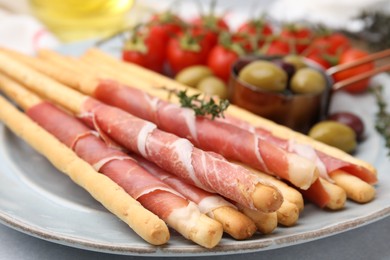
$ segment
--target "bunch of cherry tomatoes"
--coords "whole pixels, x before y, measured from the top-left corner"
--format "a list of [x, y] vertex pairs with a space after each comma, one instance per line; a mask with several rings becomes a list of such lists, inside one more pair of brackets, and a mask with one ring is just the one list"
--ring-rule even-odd
[[[185, 68], [195, 65], [206, 65], [213, 71], [214, 75], [227, 82], [229, 78], [231, 66], [240, 56], [249, 55], [283, 55], [294, 54], [303, 56], [316, 62], [326, 69], [332, 66], [350, 62], [368, 55], [366, 51], [352, 47], [350, 40], [343, 34], [326, 30], [318, 30], [305, 24], [287, 24], [276, 27], [269, 22], [265, 18], [251, 19], [240, 25], [235, 31], [231, 30], [225, 18], [214, 14], [200, 15], [190, 21], [186, 21], [171, 11], [154, 14], [148, 22], [136, 27], [124, 44], [122, 52], [123, 60], [134, 63], [163, 74], [173, 76]], [[373, 68], [374, 64], [368, 63], [333, 75], [336, 82], [364, 72]], [[348, 86], [345, 90], [354, 93], [359, 93], [366, 90], [369, 80], [364, 80]]]

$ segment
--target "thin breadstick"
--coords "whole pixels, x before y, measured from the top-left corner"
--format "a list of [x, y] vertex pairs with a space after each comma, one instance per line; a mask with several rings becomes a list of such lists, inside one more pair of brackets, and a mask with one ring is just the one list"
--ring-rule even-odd
[[[126, 73], [120, 73], [120, 70], [115, 70], [114, 67], [116, 66], [109, 66], [109, 64], [113, 65], [115, 62], [108, 58], [103, 55], [105, 62], [95, 62], [95, 64], [99, 64], [98, 66], [101, 73], [105, 73], [110, 75], [113, 77], [118, 78], [122, 81], [126, 81], [126, 79], [132, 79], [129, 81], [123, 83], [135, 83], [131, 81], [136, 77], [130, 77], [122, 76]], [[71, 62], [63, 56], [63, 58], [59, 55], [53, 52], [48, 52], [46, 53], [56, 57], [51, 59], [49, 56], [49, 61], [54, 59], [59, 61], [63, 64]], [[92, 93], [97, 85], [97, 80], [94, 81], [92, 80], [87, 81], [85, 79], [83, 83], [88, 82], [88, 84], [83, 84], [89, 86], [85, 87]], [[342, 205], [339, 203], [335, 203], [335, 201], [342, 201], [344, 198], [337, 198], [334, 193], [331, 197], [333, 200], [328, 203], [332, 206], [327, 208], [337, 208], [339, 207], [334, 205]], [[293, 194], [288, 195], [290, 196], [284, 196], [287, 198], [291, 198], [292, 201], [296, 197], [297, 199], [296, 203], [299, 208], [300, 212], [303, 207], [303, 199], [296, 196], [292, 196]], [[360, 186], [349, 185], [350, 192], [347, 193], [347, 195], [351, 194], [356, 194], [360, 192], [358, 189]], [[328, 189], [328, 191], [336, 191], [336, 194], [343, 195], [338, 189]], [[91, 62], [91, 59], [85, 58], [86, 62]], [[147, 83], [142, 83], [146, 85], [143, 87], [148, 88]], [[71, 65], [69, 64], [63, 67], [71, 67]], [[286, 217], [285, 213], [279, 215]], [[59, 75], [56, 79], [61, 80]], [[82, 66], [87, 67], [87, 66], [79, 64]], [[293, 219], [292, 217], [286, 219]], [[91, 57], [86, 55], [85, 57]], [[348, 183], [344, 184], [348, 186]], [[75, 67], [75, 65], [72, 66]]]
[[[219, 242], [222, 236], [222, 225], [218, 222], [201, 213], [197, 206], [193, 203], [189, 203], [187, 207], [179, 208], [171, 212], [171, 214], [164, 219], [168, 225], [177, 231], [185, 237], [204, 247], [209, 248], [215, 247]], [[34, 106], [42, 102], [37, 96], [25, 89], [19, 84], [0, 74], [0, 83], [5, 83], [0, 85], [0, 89], [12, 99], [17, 93], [16, 97], [25, 97], [29, 100], [34, 100], [34, 103], [30, 102], [27, 103], [23, 100], [17, 100], [22, 102], [21, 106], [27, 109], [34, 108], [27, 105], [31, 104]], [[142, 197], [140, 201], [143, 205]]]
[[248, 238], [252, 236], [256, 230], [256, 227], [251, 219], [246, 217], [247, 216], [233, 208], [228, 206], [224, 206], [213, 210], [212, 212], [213, 218], [222, 224], [224, 231], [230, 235], [234, 238], [239, 240]]
[[[88, 97], [36, 71], [21, 63], [14, 60], [5, 53], [0, 51], [0, 70], [22, 83], [32, 90], [62, 106], [76, 114], [80, 114], [85, 101]], [[283, 198], [279, 191], [273, 187], [259, 182], [255, 186], [254, 190], [251, 192], [250, 196], [253, 202], [254, 207], [265, 212], [272, 212], [277, 210], [283, 202]]]
[[343, 188], [346, 192], [348, 198], [356, 202], [361, 203], [366, 203], [374, 199], [376, 192], [375, 188], [371, 185], [354, 176], [344, 172], [340, 170], [338, 170], [331, 173], [330, 177], [334, 180], [337, 185]]
[[[365, 161], [359, 159], [338, 149], [312, 139], [312, 138], [266, 119], [258, 116], [243, 109], [233, 105], [228, 108], [226, 112], [231, 115], [251, 123], [253, 126], [261, 126], [267, 129], [280, 138], [292, 138], [298, 142], [311, 145], [316, 149], [340, 159], [349, 162], [362, 166], [370, 170], [376, 176], [376, 170], [374, 166]], [[142, 86], [144, 90], [153, 95], [160, 97], [161, 93], [155, 88], [163, 86], [183, 90], [188, 89], [189, 94], [195, 94], [197, 91], [181, 84], [176, 81], [132, 63], [120, 62], [120, 61], [96, 48], [90, 48], [83, 56], [84, 59], [89, 59], [93, 60], [97, 63], [103, 63], [107, 66], [115, 67], [118, 70], [122, 71], [122, 73], [141, 78], [149, 83], [149, 88], [144, 88], [148, 85]], [[134, 87], [138, 87], [136, 84]]]
[[237, 205], [240, 211], [250, 218], [255, 224], [259, 232], [263, 234], [269, 234], [273, 232], [277, 226], [278, 223], [277, 214], [276, 212], [269, 213], [265, 213], [245, 207], [241, 207], [240, 205]]
[[51, 63], [57, 67], [61, 68], [65, 68], [78, 74], [77, 67], [73, 67], [70, 62], [67, 62], [65, 56], [61, 56], [59, 55], [55, 52], [49, 49], [39, 49], [36, 55], [46, 60], [49, 60], [50, 62]]
[[284, 182], [279, 179], [278, 179], [273, 176], [269, 175], [257, 170], [247, 166], [241, 163], [235, 162], [236, 163], [241, 165], [247, 168], [252, 172], [260, 177], [265, 179], [280, 190], [284, 198], [290, 202], [296, 205], [300, 212], [304, 209], [304, 200], [301, 193], [296, 189], [290, 186]]
[[278, 223], [284, 226], [291, 226], [295, 225], [299, 218], [299, 212], [303, 211], [304, 205], [304, 201], [301, 193], [297, 190], [291, 187], [284, 182], [274, 177], [261, 172], [250, 167], [244, 165], [240, 163], [236, 163], [246, 167], [252, 171], [253, 173], [266, 180], [277, 188], [282, 193], [284, 200], [280, 207], [277, 211], [277, 217]]
[[88, 164], [75, 155], [72, 151], [60, 142], [50, 134], [45, 131], [12, 105], [4, 98], [0, 96], [0, 120], [17, 135], [27, 142], [38, 152], [44, 156], [59, 170], [67, 175], [77, 184], [87, 191], [106, 208], [122, 220], [140, 236], [146, 241], [154, 245], [161, 245], [166, 243], [170, 239], [169, 231], [165, 223], [155, 215], [146, 209], [138, 202], [132, 198], [120, 187], [104, 175], [98, 173]]
[[[293, 225], [295, 219], [296, 222], [299, 216], [299, 212], [303, 207], [303, 201], [302, 197], [296, 192], [290, 191], [289, 195], [286, 194], [285, 198], [289, 198], [291, 195], [291, 200], [295, 201], [299, 210], [292, 210], [283, 209], [283, 210], [279, 215], [279, 220], [284, 223], [280, 224], [287, 225]], [[345, 201], [345, 193], [343, 193], [341, 189], [338, 189], [338, 187], [333, 187], [336, 185], [332, 185], [326, 181], [327, 186], [326, 190], [330, 195], [330, 200], [325, 207], [332, 209], [339, 209], [344, 205]], [[109, 68], [109, 66], [103, 66], [103, 65], [99, 67], [107, 73], [112, 75], [120, 78], [120, 80], [124, 80], [127, 78], [134, 78], [132, 77], [124, 77], [125, 73], [120, 74], [118, 69], [115, 73], [115, 71]], [[283, 185], [281, 182], [278, 184], [281, 189], [286, 189], [287, 185]], [[111, 63], [99, 62], [95, 62], [98, 64], [109, 64]], [[285, 205], [291, 209], [291, 205], [285, 202]], [[61, 59], [58, 56], [57, 59]], [[65, 60], [62, 62], [66, 62]]]
[[345, 204], [347, 196], [345, 190], [340, 187], [325, 180], [321, 178], [319, 178], [319, 180], [327, 192], [329, 194], [330, 198], [329, 202], [325, 207], [332, 210], [338, 210], [343, 208]]
[[[84, 60], [88, 60], [91, 62], [95, 59], [95, 64], [105, 64], [99, 67], [105, 70], [114, 77], [127, 84], [130, 84], [134, 82], [134, 77], [126, 77], [131, 71], [135, 71], [130, 75], [142, 75], [144, 80], [150, 83], [152, 81], [147, 77], [155, 79], [161, 79], [162, 76], [146, 70], [133, 64], [124, 64], [103, 53], [98, 50], [90, 50], [83, 56]], [[340, 180], [337, 184], [344, 185], [343, 189], [348, 189], [347, 196], [352, 200], [359, 201], [370, 201], [375, 195], [375, 190], [371, 185], [361, 180], [362, 185], [354, 185], [346, 181], [341, 184], [341, 178], [337, 178]], [[328, 191], [333, 191], [336, 193], [329, 197], [333, 200], [329, 202], [328, 208], [339, 209], [345, 195], [338, 189], [333, 189], [328, 186]], [[373, 175], [376, 175], [376, 170], [369, 164], [363, 161], [357, 159], [347, 154], [340, 157], [352, 163], [365, 167], [371, 171]], [[312, 145], [316, 148], [324, 152], [323, 148], [330, 154], [337, 157], [338, 152], [334, 153], [335, 149], [332, 147], [323, 146], [322, 144], [315, 145], [316, 141], [312, 140], [309, 138], [305, 137], [306, 143]], [[142, 88], [150, 93], [154, 95], [159, 94], [159, 98], [164, 98], [164, 95], [154, 89], [147, 90], [148, 84], [143, 82]], [[273, 133], [274, 126], [273, 128], [274, 123], [270, 121], [269, 129]], [[276, 126], [285, 131], [294, 132], [282, 126]], [[351, 180], [356, 180], [356, 177], [350, 174]], [[170, 79], [165, 79], [163, 82], [170, 81]], [[176, 87], [178, 83], [171, 83]], [[338, 194], [342, 197], [337, 198], [336, 194]], [[119, 73], [126, 71], [127, 66], [127, 73]], [[281, 134], [280, 137], [286, 137]], [[355, 194], [361, 194], [360, 197]], [[135, 83], [134, 86], [139, 87]], [[363, 191], [359, 190], [363, 187]], [[158, 85], [153, 86], [158, 88]], [[348, 178], [346, 177], [342, 179]]]
[[31, 95], [28, 91], [24, 91], [23, 87], [21, 90], [20, 85], [19, 85], [8, 77], [0, 73], [0, 89], [4, 92], [6, 92], [9, 97], [13, 100], [24, 110], [25, 110], [38, 104], [41, 102], [41, 99], [35, 95]]
[[[0, 69], [3, 73], [16, 80], [20, 82], [25, 86], [35, 91], [40, 95], [45, 97], [51, 100], [55, 100], [58, 104], [62, 105], [71, 111], [76, 114], [81, 114], [81, 106], [87, 98], [87, 96], [84, 96], [74, 89], [68, 88], [54, 80], [48, 77], [44, 76], [40, 73], [29, 67], [21, 63], [16, 61], [2, 50], [0, 50], [0, 63], [1, 61]], [[57, 89], [59, 91], [53, 91], [53, 89]]]
[[284, 200], [283, 203], [280, 208], [276, 211], [277, 215], [277, 219], [278, 223], [282, 225], [287, 227], [294, 226], [298, 221], [300, 212], [297, 206], [291, 202], [287, 200]]

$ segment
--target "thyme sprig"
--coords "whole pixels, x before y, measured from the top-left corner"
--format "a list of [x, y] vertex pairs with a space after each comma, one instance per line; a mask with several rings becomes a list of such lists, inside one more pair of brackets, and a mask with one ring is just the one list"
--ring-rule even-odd
[[378, 106], [378, 110], [376, 114], [376, 121], [375, 125], [376, 129], [383, 137], [385, 141], [385, 146], [389, 149], [387, 154], [390, 158], [390, 114], [387, 110], [387, 104], [384, 98], [383, 90], [383, 86], [375, 86], [377, 87], [372, 87], [371, 89], [374, 94]]
[[196, 116], [200, 116], [198, 115], [205, 116], [210, 115], [212, 120], [219, 117], [225, 118], [223, 112], [227, 109], [230, 104], [228, 100], [220, 99], [218, 103], [213, 97], [206, 97], [200, 98], [201, 94], [187, 95], [187, 90], [181, 90], [175, 93], [179, 99], [180, 103], [182, 107], [186, 107], [194, 110]]

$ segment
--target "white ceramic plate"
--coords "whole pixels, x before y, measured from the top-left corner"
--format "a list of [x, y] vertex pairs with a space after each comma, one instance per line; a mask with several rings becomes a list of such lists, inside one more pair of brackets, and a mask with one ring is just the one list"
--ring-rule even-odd
[[[390, 160], [384, 147], [384, 142], [373, 127], [376, 109], [375, 100], [370, 94], [354, 97], [340, 93], [333, 99], [332, 110], [350, 110], [362, 116], [366, 125], [366, 139], [359, 147], [357, 156], [375, 165], [378, 169], [379, 181], [377, 188], [377, 197], [373, 202], [363, 205], [348, 202], [344, 210], [334, 212], [322, 210], [311, 204], [306, 205], [297, 225], [289, 228], [278, 227], [273, 234], [265, 236], [258, 234], [246, 241], [237, 241], [225, 236], [217, 247], [211, 250], [205, 249], [183, 238], [172, 230], [170, 243], [163, 246], [151, 246], [145, 242], [116, 217], [107, 211], [87, 193], [76, 185], [67, 177], [59, 172], [44, 158], [38, 154], [0, 123], [0, 222], [24, 233], [46, 240], [61, 244], [93, 251], [130, 255], [171, 256], [192, 256], [237, 254], [275, 249], [326, 237], [370, 223], [390, 215]], [[93, 42], [86, 42], [80, 44], [64, 46], [60, 51], [67, 54], [77, 55], [83, 53]], [[374, 83], [380, 83], [386, 86], [386, 97], [390, 101], [390, 78], [384, 74], [375, 78]], [[103, 46], [106, 51], [115, 52], [115, 44]]]

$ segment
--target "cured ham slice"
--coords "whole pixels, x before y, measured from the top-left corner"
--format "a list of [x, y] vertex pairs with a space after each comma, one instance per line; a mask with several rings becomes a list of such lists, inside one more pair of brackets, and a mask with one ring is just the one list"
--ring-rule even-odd
[[302, 189], [307, 189], [317, 179], [318, 175], [316, 166], [313, 162], [294, 153], [290, 153], [280, 148], [262, 136], [244, 130], [231, 124], [227, 124], [221, 121], [212, 121], [206, 117], [197, 117], [192, 110], [155, 98], [138, 89], [131, 88], [121, 85], [117, 82], [108, 80], [102, 80], [93, 94], [96, 98], [106, 103], [123, 109], [136, 116], [155, 123], [160, 129], [188, 139], [196, 146], [204, 150], [212, 151], [220, 154], [230, 160], [240, 161], [265, 172], [287, 180], [296, 186]]
[[331, 181], [329, 177], [332, 173], [338, 170], [342, 170], [350, 174], [355, 176], [368, 183], [375, 184], [377, 181], [377, 176], [368, 169], [362, 166], [345, 161], [342, 160], [315, 149], [308, 145], [301, 144], [278, 137], [274, 135], [269, 131], [263, 128], [259, 127], [254, 127], [247, 123], [239, 119], [228, 116], [224, 119], [224, 121], [238, 126], [248, 131], [255, 133], [259, 135], [264, 136], [271, 142], [281, 148], [298, 154], [305, 157], [309, 158], [317, 163], [317, 166], [320, 170], [320, 175], [325, 179]]
[[[202, 215], [197, 206], [187, 200], [179, 193], [163, 182], [156, 178], [139, 165], [136, 161], [121, 151], [109, 147], [92, 131], [79, 120], [69, 115], [47, 102], [43, 102], [25, 111], [29, 117], [55, 136], [62, 142], [73, 149], [77, 155], [92, 165], [98, 171], [106, 175], [120, 186], [134, 198], [141, 202], [144, 207], [149, 209], [186, 237], [190, 238], [191, 231], [197, 224]], [[221, 232], [216, 229], [214, 234], [216, 237], [221, 236]], [[205, 247], [212, 247], [213, 246], [194, 240]]]
[[[231, 164], [221, 156], [214, 153], [205, 152], [196, 148], [187, 140], [157, 129], [155, 125], [149, 122], [135, 117], [120, 109], [108, 106], [84, 95], [33, 69], [13, 59], [4, 52], [0, 51], [1, 71], [25, 85], [34, 91], [78, 115], [87, 115], [95, 122], [95, 126], [115, 141], [126, 148], [146, 157], [164, 169], [180, 176], [192, 183], [213, 191], [222, 195], [245, 206], [264, 211], [264, 212], [275, 211], [279, 208], [283, 201], [281, 193], [274, 187], [244, 168]], [[84, 121], [89, 121], [86, 117]]]
[[231, 163], [218, 154], [201, 150], [193, 146], [188, 140], [160, 130], [154, 124], [131, 115], [120, 109], [106, 105], [91, 98], [84, 101], [82, 112], [85, 121], [96, 125], [109, 136], [129, 150], [134, 152], [153, 162], [165, 170], [179, 176], [191, 184], [210, 192], [217, 193], [236, 202], [253, 209], [258, 209], [266, 212], [275, 211], [279, 208], [283, 200], [280, 192], [271, 185], [263, 181], [255, 175], [245, 168]]
[[[140, 156], [131, 153], [131, 157], [137, 160], [138, 164], [145, 168], [149, 172], [162, 181], [166, 183], [191, 201], [197, 204], [201, 212], [216, 220], [222, 224], [225, 232], [229, 234], [236, 239], [244, 239], [252, 236], [256, 230], [256, 225], [250, 218], [237, 210], [236, 206], [229, 202], [224, 198], [216, 194], [210, 193], [204, 190], [189, 184], [178, 177], [165, 171], [153, 163]], [[266, 215], [271, 213], [262, 213]]]
[[[366, 182], [373, 184], [377, 182], [376, 175], [365, 167], [342, 160], [314, 149], [311, 146], [302, 144], [275, 136], [269, 131], [260, 127], [255, 127], [244, 121], [228, 115], [224, 118], [220, 118], [213, 121], [204, 117], [195, 117], [192, 111], [153, 97], [140, 90], [129, 87], [124, 87], [116, 82], [104, 80], [100, 82], [94, 93], [97, 98], [106, 103], [117, 106], [133, 114], [156, 123], [162, 129], [190, 139], [194, 143], [203, 149], [208, 150], [212, 150], [222, 154], [226, 157], [233, 160], [238, 160], [268, 173], [276, 168], [269, 167], [268, 172], [266, 162], [267, 154], [262, 154], [262, 152], [274, 151], [275, 155], [279, 158], [284, 158], [293, 154], [306, 158], [314, 163], [321, 177], [331, 182], [329, 174], [337, 170], [343, 170], [361, 179]], [[278, 170], [283, 173], [278, 175], [301, 189], [308, 189], [298, 184], [291, 176], [293, 174], [283, 174], [285, 171], [281, 165], [285, 165], [282, 159], [278, 163]], [[254, 151], [253, 145], [249, 145], [253, 139], [248, 141], [245, 136], [257, 135], [259, 150], [262, 158], [247, 156]], [[275, 149], [272, 145], [276, 146], [287, 152], [287, 156]], [[235, 126], [250, 133], [245, 134], [241, 131], [238, 131]], [[250, 147], [251, 151], [243, 151], [243, 146]], [[216, 143], [224, 145], [215, 145], [210, 139], [218, 141]], [[240, 140], [239, 142], [229, 143], [229, 140]], [[225, 138], [225, 136], [231, 136], [231, 138]], [[267, 148], [261, 149], [263, 145]], [[268, 163], [272, 166], [272, 161]], [[232, 126], [225, 126], [229, 124]], [[238, 148], [235, 146], [242, 146]]]

